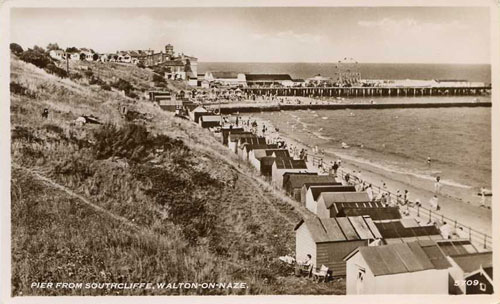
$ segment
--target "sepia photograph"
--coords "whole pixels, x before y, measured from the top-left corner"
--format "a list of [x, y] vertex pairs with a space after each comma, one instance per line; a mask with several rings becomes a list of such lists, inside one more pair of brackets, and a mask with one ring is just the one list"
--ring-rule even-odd
[[[492, 1], [405, 4], [322, 2], [227, 2], [205, 1], [136, 3], [69, 1], [37, 6], [31, 2], [3, 1], [4, 22], [2, 84], [6, 98], [2, 104], [2, 186], [2, 241], [3, 303], [53, 303], [59, 301], [176, 301], [264, 302], [285, 301], [281, 296], [326, 296], [317, 300], [367, 303], [363, 295], [394, 295], [433, 302], [428, 296], [446, 296], [438, 302], [497, 303], [499, 288], [493, 278], [498, 202], [495, 183], [495, 129], [498, 125], [499, 3]], [[316, 301], [293, 297], [285, 303]]]

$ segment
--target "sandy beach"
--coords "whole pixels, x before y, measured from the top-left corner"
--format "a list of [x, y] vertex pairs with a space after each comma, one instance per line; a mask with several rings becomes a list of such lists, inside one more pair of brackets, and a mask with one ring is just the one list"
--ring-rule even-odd
[[[342, 155], [336, 155], [333, 153], [312, 153], [314, 147], [304, 144], [308, 138], [297, 138], [297, 136], [286, 134], [276, 131], [271, 122], [262, 119], [257, 116], [251, 116], [250, 121], [257, 121], [259, 135], [264, 135], [270, 140], [280, 138], [286, 141], [288, 146], [292, 145], [300, 149], [305, 148], [308, 152], [308, 166], [312, 169], [317, 169], [312, 162], [313, 157], [323, 158], [324, 165], [329, 165], [332, 161], [342, 159], [341, 171], [352, 175], [354, 171], [362, 173], [363, 180], [375, 187], [381, 187], [385, 182], [387, 191], [394, 193], [398, 190], [402, 193], [408, 189], [410, 201], [419, 200], [424, 208], [432, 209], [429, 202], [434, 193], [434, 181], [425, 181], [409, 174], [401, 174], [387, 171], [367, 163], [361, 163], [349, 157], [349, 149]], [[439, 195], [439, 204], [441, 208], [437, 213], [446, 217], [453, 219], [462, 224], [462, 226], [458, 225], [457, 228], [462, 227], [465, 231], [470, 227], [481, 232], [491, 235], [491, 209], [479, 207], [480, 198], [478, 195], [475, 200], [469, 201], [457, 198], [455, 187], [449, 186], [442, 186], [442, 195]], [[267, 130], [265, 134], [262, 134], [261, 129], [262, 124], [266, 126]], [[491, 204], [491, 198], [488, 198], [487, 205]], [[242, 120], [248, 120], [245, 116]]]

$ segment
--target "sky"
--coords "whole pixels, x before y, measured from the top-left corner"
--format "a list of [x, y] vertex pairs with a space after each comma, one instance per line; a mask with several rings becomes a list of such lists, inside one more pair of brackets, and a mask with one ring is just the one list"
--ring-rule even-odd
[[363, 63], [490, 63], [490, 21], [488, 8], [454, 7], [382, 7], [362, 8], [318, 7], [216, 8], [14, 8], [11, 12], [11, 42], [15, 42], [26, 48], [35, 45], [44, 46], [55, 41], [62, 47], [89, 47], [98, 52], [115, 52], [119, 50], [146, 49], [163, 50], [166, 44], [172, 44], [176, 52], [198, 57], [202, 62], [335, 62], [347, 57]]

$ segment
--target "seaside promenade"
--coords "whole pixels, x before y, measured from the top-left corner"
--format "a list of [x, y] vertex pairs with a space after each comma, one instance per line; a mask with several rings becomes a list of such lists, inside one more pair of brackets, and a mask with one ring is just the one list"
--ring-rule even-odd
[[[487, 251], [492, 249], [491, 227], [491, 209], [481, 208], [475, 204], [468, 204], [444, 193], [439, 198], [440, 211], [436, 210], [429, 204], [429, 197], [432, 197], [432, 189], [426, 191], [412, 185], [412, 179], [405, 180], [399, 176], [392, 176], [351, 160], [343, 158], [341, 167], [336, 177], [338, 181], [345, 184], [344, 175], [348, 173], [352, 176], [356, 176], [356, 172], [363, 170], [363, 180], [367, 186], [371, 184], [376, 197], [382, 191], [390, 195], [392, 201], [396, 202], [404, 216], [414, 218], [422, 225], [435, 225], [440, 228], [446, 225], [450, 233], [461, 239], [468, 239], [481, 251]], [[284, 140], [288, 147], [292, 146], [298, 149], [305, 149], [312, 152], [313, 148], [298, 142], [292, 138], [284, 136], [275, 130], [271, 123], [252, 116], [252, 121], [256, 121], [258, 127], [253, 127], [246, 125], [239, 125], [247, 131], [266, 138], [268, 143], [274, 143], [278, 140]], [[339, 159], [337, 155], [327, 154], [321, 153], [307, 153], [307, 163], [308, 171], [324, 175], [331, 174], [329, 167], [332, 162]], [[397, 195], [397, 190], [410, 190], [411, 195], [408, 203], [403, 204], [401, 193]], [[268, 131], [264, 133], [259, 131], [264, 124]], [[420, 205], [415, 204], [415, 198], [419, 198]], [[241, 121], [246, 121], [247, 117], [242, 117]], [[277, 189], [274, 191], [283, 191]]]

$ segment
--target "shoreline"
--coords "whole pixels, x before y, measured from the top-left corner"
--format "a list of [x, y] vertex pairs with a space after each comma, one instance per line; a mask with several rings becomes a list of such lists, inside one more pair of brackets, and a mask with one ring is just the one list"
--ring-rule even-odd
[[[315, 156], [323, 158], [323, 163], [328, 166], [330, 162], [338, 159], [342, 159], [342, 165], [340, 169], [345, 172], [352, 174], [353, 171], [362, 171], [363, 180], [375, 187], [381, 187], [385, 181], [387, 190], [395, 194], [398, 189], [402, 193], [408, 189], [411, 202], [418, 199], [424, 208], [430, 208], [429, 200], [433, 195], [434, 185], [434, 181], [426, 181], [410, 174], [392, 172], [365, 162], [360, 162], [352, 158], [345, 158], [331, 151], [329, 151]], [[491, 235], [492, 227], [492, 216], [491, 209], [479, 207], [480, 196], [471, 202], [467, 202], [462, 198], [451, 195], [457, 191], [457, 187], [442, 184], [442, 195], [439, 195], [439, 204], [441, 209], [438, 213], [450, 218], [452, 218], [465, 225], [464, 229], [471, 227], [475, 229]], [[301, 138], [297, 138], [292, 135], [276, 131], [272, 131], [264, 135], [270, 139], [278, 137], [285, 140], [289, 146], [291, 144], [299, 149], [304, 148], [308, 150], [308, 165], [315, 169], [312, 164], [311, 160], [314, 154], [310, 153], [314, 149]], [[261, 118], [252, 116], [252, 120], [256, 120], [259, 125], [264, 124], [268, 127], [268, 130], [275, 130], [274, 126], [271, 122]], [[491, 205], [491, 198], [487, 198], [487, 205]]]

